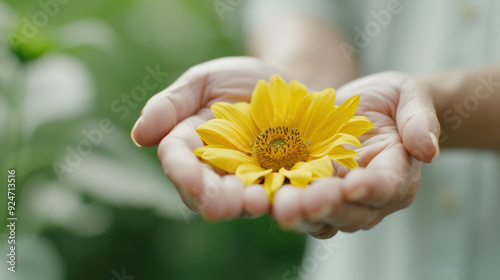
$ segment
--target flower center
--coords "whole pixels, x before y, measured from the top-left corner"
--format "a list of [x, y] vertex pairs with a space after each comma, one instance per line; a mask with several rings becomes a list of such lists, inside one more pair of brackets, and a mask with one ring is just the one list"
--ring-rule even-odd
[[259, 135], [253, 145], [253, 152], [252, 156], [258, 160], [258, 161], [264, 169], [271, 169], [275, 172], [279, 171], [282, 167], [286, 169], [291, 169], [297, 162], [306, 161], [309, 156], [310, 152], [309, 144], [301, 137], [299, 131], [295, 128], [290, 128], [283, 126], [268, 128]]

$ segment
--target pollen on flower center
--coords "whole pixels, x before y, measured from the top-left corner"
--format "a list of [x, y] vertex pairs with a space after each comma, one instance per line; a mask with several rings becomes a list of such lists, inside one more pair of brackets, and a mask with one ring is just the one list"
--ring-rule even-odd
[[258, 161], [264, 169], [271, 169], [275, 172], [279, 171], [282, 167], [286, 169], [291, 169], [297, 162], [306, 161], [310, 153], [310, 147], [300, 135], [299, 131], [295, 128], [289, 128], [285, 126], [279, 126], [277, 127], [268, 128], [259, 135], [253, 145], [253, 152], [252, 156], [258, 160]]

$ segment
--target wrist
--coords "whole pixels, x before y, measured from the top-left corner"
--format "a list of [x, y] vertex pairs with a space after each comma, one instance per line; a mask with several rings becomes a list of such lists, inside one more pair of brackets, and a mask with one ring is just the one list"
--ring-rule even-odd
[[433, 75], [421, 78], [428, 86], [441, 127], [442, 132], [440, 142], [448, 147], [455, 147], [498, 148], [498, 139], [500, 139], [500, 133], [494, 132], [486, 125], [496, 119], [500, 114], [496, 108], [496, 104], [500, 101], [499, 95], [494, 95], [494, 86], [500, 84], [495, 82], [498, 78], [498, 68], [494, 67], [487, 67], [474, 70], [465, 70], [461, 69]]
[[421, 82], [427, 86], [429, 94], [432, 98], [435, 110], [441, 124], [443, 124], [442, 120], [445, 114], [456, 95], [456, 93], [463, 89], [466, 82], [466, 73], [462, 71], [454, 71], [452, 72], [442, 73], [438, 74], [434, 74], [422, 77], [419, 78]]

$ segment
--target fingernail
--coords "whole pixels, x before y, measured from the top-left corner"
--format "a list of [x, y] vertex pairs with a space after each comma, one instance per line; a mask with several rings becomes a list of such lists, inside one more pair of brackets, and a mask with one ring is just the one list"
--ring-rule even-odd
[[435, 153], [432, 159], [432, 161], [433, 161], [439, 157], [440, 151], [439, 145], [437, 137], [434, 133], [430, 132], [429, 133], [430, 137], [433, 145], [434, 145], [435, 149]]
[[322, 220], [331, 212], [332, 208], [330, 205], [325, 205], [320, 208], [319, 211], [310, 213], [308, 217], [311, 221], [318, 221]]
[[131, 131], [130, 135], [131, 139], [136, 146], [139, 147], [143, 147], [135, 140], [134, 136], [134, 132], [139, 123], [142, 121], [143, 117], [144, 116], [140, 116], [139, 118], [134, 125]]
[[362, 199], [366, 196], [367, 190], [368, 189], [364, 186], [360, 186], [355, 190], [347, 195], [347, 199], [350, 201], [358, 201]]

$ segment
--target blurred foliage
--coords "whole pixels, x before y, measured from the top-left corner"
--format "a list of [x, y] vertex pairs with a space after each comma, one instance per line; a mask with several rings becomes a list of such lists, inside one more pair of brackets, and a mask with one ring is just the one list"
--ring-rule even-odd
[[[27, 43], [7, 42], [9, 61], [16, 61], [13, 77], [1, 85], [0, 105], [4, 101], [6, 125], [0, 137], [1, 143], [2, 173], [15, 166], [17, 172], [17, 194], [19, 225], [17, 237], [25, 257], [36, 256], [36, 246], [22, 249], [24, 235], [48, 240], [59, 260], [53, 262], [54, 275], [61, 275], [61, 279], [113, 279], [112, 270], [121, 271], [122, 267], [137, 280], [146, 279], [281, 279], [283, 273], [295, 265], [299, 265], [305, 236], [279, 230], [268, 216], [253, 220], [241, 220], [211, 224], [197, 217], [186, 223], [177, 212], [178, 219], [168, 218], [147, 207], [134, 206], [134, 202], [124, 203], [98, 195], [82, 186], [92, 184], [82, 179], [58, 180], [52, 164], [68, 154], [67, 147], [75, 147], [82, 142], [82, 129], [93, 129], [102, 118], [109, 118], [117, 130], [106, 137], [105, 144], [94, 147], [90, 156], [83, 158], [82, 166], [91, 159], [125, 164], [144, 159], [144, 172], [150, 172], [173, 193], [174, 187], [163, 174], [156, 159], [156, 148], [135, 148], [127, 136], [148, 98], [165, 87], [191, 66], [218, 57], [244, 54], [239, 22], [241, 5], [237, 6], [221, 21], [211, 1], [193, 0], [129, 0], [125, 1], [95, 0], [80, 1], [69, 0], [67, 4], [58, 4], [58, 9]], [[33, 126], [28, 126], [22, 110], [31, 97], [27, 92], [31, 81], [46, 70], [33, 70], [46, 61], [54, 60], [55, 55], [75, 60], [87, 69], [93, 84], [90, 110], [46, 121]], [[27, 20], [33, 22], [35, 14], [44, 10], [40, 3], [49, 1], [8, 0], [0, 3], [9, 9], [12, 21], [2, 38], [11, 38], [13, 34], [22, 34]], [[157, 67], [170, 74], [143, 98], [128, 107], [129, 111], [118, 113], [112, 109], [112, 104], [141, 84], [148, 67]], [[80, 221], [81, 216], [58, 216], [70, 211], [60, 210], [54, 205], [35, 206], [43, 193], [59, 204], [53, 195], [75, 199], [81, 209], [94, 209], [89, 214], [90, 222]], [[29, 267], [33, 262], [23, 260], [20, 253], [18, 270], [32, 270], [37, 279], [50, 279], [49, 268], [43, 264], [44, 258], [50, 259], [48, 248], [39, 252], [41, 265]], [[130, 187], [130, 180], [122, 182], [119, 175], [109, 179], [114, 163], [103, 167], [99, 178], [112, 180], [125, 188], [146, 189], [152, 179]], [[111, 221], [109, 226], [89, 234], [83, 233], [87, 222], [91, 225], [100, 219]], [[35, 209], [49, 209], [46, 218]], [[0, 216], [3, 230], [6, 214], [3, 209]], [[75, 167], [75, 176], [85, 168]], [[0, 200], [4, 206], [7, 198], [2, 194]], [[67, 210], [76, 205], [68, 202]], [[61, 77], [61, 83], [67, 81], [65, 77]], [[5, 183], [5, 173], [0, 177]]]

